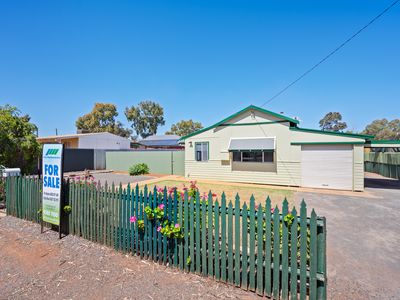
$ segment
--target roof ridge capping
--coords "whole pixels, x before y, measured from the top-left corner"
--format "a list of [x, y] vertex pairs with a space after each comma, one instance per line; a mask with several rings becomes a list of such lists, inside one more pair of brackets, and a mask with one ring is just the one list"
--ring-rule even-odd
[[331, 131], [327, 131], [315, 129], [301, 128], [296, 126], [292, 126], [291, 128], [290, 126], [290, 130], [308, 132], [313, 133], [317, 133], [331, 135], [335, 135], [349, 137], [365, 139], [367, 139], [369, 140], [375, 137], [373, 135], [357, 134], [351, 133], [347, 133]]
[[243, 113], [248, 110], [255, 110], [263, 113], [268, 114], [273, 116], [284, 120], [294, 124], [295, 125], [299, 124], [299, 121], [293, 118], [288, 117], [281, 114], [276, 113], [262, 108], [254, 105], [250, 105], [235, 113], [216, 123], [210, 126], [206, 127], [187, 135], [180, 138], [179, 141], [185, 140], [186, 139], [190, 137], [201, 133], [208, 130], [219, 126], [223, 124], [227, 121]]

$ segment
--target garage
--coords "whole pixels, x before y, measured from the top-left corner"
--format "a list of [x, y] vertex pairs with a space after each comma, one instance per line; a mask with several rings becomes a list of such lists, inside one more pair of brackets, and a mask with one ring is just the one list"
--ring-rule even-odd
[[302, 145], [301, 152], [301, 171], [302, 187], [322, 188], [348, 190], [353, 190], [353, 145]]

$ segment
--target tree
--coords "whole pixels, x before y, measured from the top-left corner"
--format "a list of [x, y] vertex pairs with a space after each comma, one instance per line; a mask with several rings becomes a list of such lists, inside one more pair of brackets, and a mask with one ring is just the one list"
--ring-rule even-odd
[[400, 140], [400, 119], [395, 119], [391, 121], [387, 121], [389, 120], [385, 119], [378, 119], [367, 125], [364, 131], [362, 131], [362, 134], [374, 135], [376, 140]]
[[346, 122], [342, 122], [342, 115], [338, 112], [329, 112], [319, 121], [319, 125], [322, 130], [338, 132], [343, 130], [347, 128], [347, 126]]
[[165, 124], [163, 108], [157, 103], [152, 101], [142, 101], [136, 106], [127, 107], [125, 111], [126, 116], [128, 121], [132, 122], [132, 127], [136, 132], [139, 135], [143, 138], [153, 135], [157, 133], [158, 126]]
[[82, 116], [77, 119], [76, 124], [77, 129], [84, 130], [91, 132], [108, 132], [124, 137], [130, 137], [132, 132], [128, 129], [123, 127], [123, 124], [115, 119], [118, 115], [117, 109], [114, 104], [104, 103], [95, 103], [94, 107], [91, 112]]
[[172, 125], [170, 131], [167, 131], [166, 134], [174, 134], [180, 136], [185, 136], [190, 134], [198, 130], [203, 128], [202, 124], [199, 122], [195, 122], [191, 119], [189, 120], [181, 120], [181, 121], [177, 123]]
[[8, 105], [0, 106], [0, 165], [3, 165], [7, 167], [19, 167], [23, 173], [32, 173], [34, 170], [37, 163], [37, 159], [40, 154], [40, 146], [36, 139], [37, 127], [31, 123], [29, 115], [21, 115], [21, 112], [15, 107]]

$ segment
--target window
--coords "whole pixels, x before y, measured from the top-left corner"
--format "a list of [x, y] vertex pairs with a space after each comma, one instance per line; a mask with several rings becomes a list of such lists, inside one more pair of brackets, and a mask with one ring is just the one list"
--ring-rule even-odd
[[209, 147], [209, 143], [207, 142], [197, 142], [199, 143], [195, 143], [195, 157], [196, 161], [208, 161], [209, 157], [208, 152]]
[[263, 151], [263, 156], [264, 154], [263, 161], [266, 162], [273, 162], [274, 160], [274, 151]]
[[242, 162], [261, 162], [263, 161], [262, 156], [262, 151], [243, 151], [242, 154]]
[[272, 150], [261, 150], [245, 151], [241, 150], [243, 151], [233, 151], [233, 161], [238, 162], [257, 162], [262, 163], [262, 162], [266, 163], [270, 163], [274, 161], [274, 151]]

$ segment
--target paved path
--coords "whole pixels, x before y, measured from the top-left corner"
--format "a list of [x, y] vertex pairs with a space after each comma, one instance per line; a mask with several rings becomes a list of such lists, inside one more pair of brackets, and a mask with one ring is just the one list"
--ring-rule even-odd
[[56, 232], [49, 231], [40, 235], [40, 227], [36, 224], [11, 217], [7, 217], [3, 214], [0, 219], [0, 299], [141, 299], [261, 299], [253, 293], [249, 292], [193, 274], [186, 274], [182, 272], [128, 255], [121, 254], [111, 249], [71, 235], [59, 240]]
[[400, 181], [367, 179], [368, 186], [367, 191], [376, 197], [356, 197], [309, 193], [297, 193], [295, 197], [298, 206], [303, 197], [308, 206], [315, 209], [317, 214], [327, 216], [328, 294], [330, 299], [400, 299]]

